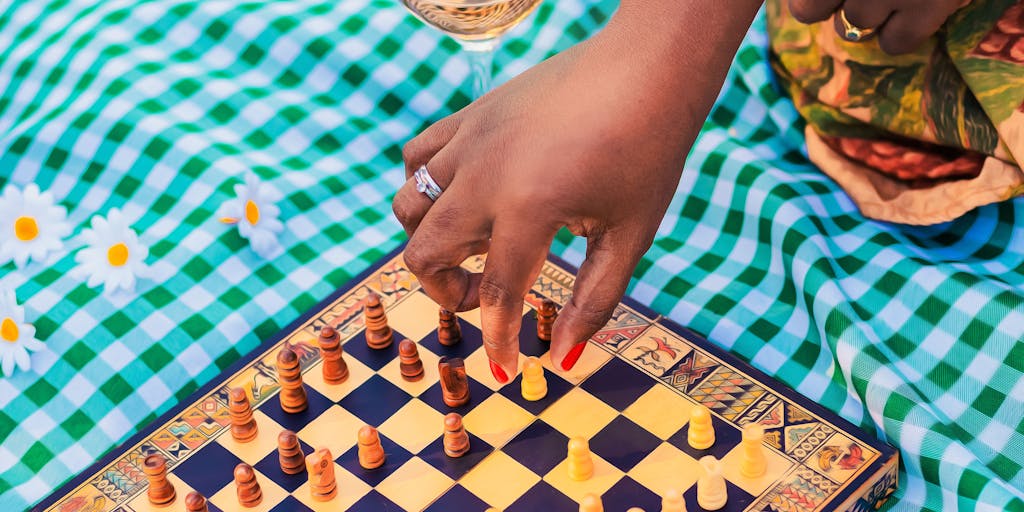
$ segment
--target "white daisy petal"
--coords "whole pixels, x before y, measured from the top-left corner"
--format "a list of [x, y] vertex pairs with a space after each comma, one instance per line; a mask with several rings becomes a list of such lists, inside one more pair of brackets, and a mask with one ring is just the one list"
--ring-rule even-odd
[[30, 368], [30, 359], [27, 351], [21, 346], [17, 346], [14, 351], [14, 359], [18, 366], [21, 371], [28, 371]]
[[13, 351], [5, 351], [0, 357], [1, 361], [0, 362], [0, 368], [3, 372], [5, 376], [9, 377], [13, 375], [14, 368], [15, 364], [14, 355]]

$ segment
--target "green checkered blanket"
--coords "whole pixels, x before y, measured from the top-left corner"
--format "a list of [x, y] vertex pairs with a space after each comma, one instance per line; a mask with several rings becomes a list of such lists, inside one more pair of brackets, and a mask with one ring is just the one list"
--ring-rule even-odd
[[[32, 355], [33, 370], [0, 379], [0, 511], [29, 507], [403, 241], [400, 227], [390, 215], [390, 197], [402, 182], [400, 145], [425, 126], [468, 103], [467, 71], [456, 44], [416, 21], [391, 0], [244, 2], [182, 0], [0, 1], [0, 185], [36, 183], [68, 208], [70, 223], [80, 232], [90, 217], [119, 207], [150, 250], [151, 276], [139, 282], [135, 296], [106, 296], [70, 275], [77, 241], [46, 263], [0, 266], [0, 286], [13, 289], [46, 348]], [[636, 271], [630, 295], [709, 337], [784, 382], [901, 448], [904, 465], [893, 508], [947, 510], [957, 507], [1024, 510], [1024, 198], [979, 209], [950, 224], [911, 228], [865, 220], [837, 186], [807, 163], [797, 113], [775, 88], [766, 61], [763, 22], [759, 21], [744, 44], [724, 90], [695, 147], [657, 240]], [[596, 31], [616, 7], [611, 0], [558, 0], [545, 3], [530, 21], [510, 36], [496, 58], [501, 81]], [[250, 170], [279, 192], [285, 254], [269, 262], [255, 255], [236, 230], [217, 222], [216, 209]], [[584, 242], [562, 233], [553, 250], [577, 264], [584, 255]]]

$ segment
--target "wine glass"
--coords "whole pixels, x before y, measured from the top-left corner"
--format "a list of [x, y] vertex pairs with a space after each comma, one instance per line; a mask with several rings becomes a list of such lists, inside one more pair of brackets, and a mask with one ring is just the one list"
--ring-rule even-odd
[[456, 39], [461, 45], [468, 57], [473, 81], [473, 99], [478, 98], [490, 90], [491, 85], [493, 53], [499, 44], [500, 36], [526, 18], [539, 4], [542, 0], [402, 0], [403, 4], [420, 19]]

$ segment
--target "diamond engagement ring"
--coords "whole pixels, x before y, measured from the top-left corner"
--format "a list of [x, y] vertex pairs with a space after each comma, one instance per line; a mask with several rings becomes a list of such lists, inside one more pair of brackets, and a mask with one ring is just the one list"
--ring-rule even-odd
[[422, 165], [414, 172], [413, 177], [416, 182], [416, 190], [424, 194], [432, 201], [436, 201], [442, 192], [441, 188], [429, 174], [425, 165]]

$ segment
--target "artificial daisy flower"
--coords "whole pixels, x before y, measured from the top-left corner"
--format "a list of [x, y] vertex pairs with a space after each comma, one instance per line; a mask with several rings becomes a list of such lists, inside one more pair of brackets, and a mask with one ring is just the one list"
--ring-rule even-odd
[[283, 249], [276, 236], [283, 230], [283, 223], [277, 218], [281, 211], [273, 202], [281, 196], [270, 187], [266, 187], [251, 173], [245, 177], [245, 183], [234, 185], [236, 197], [222, 204], [218, 214], [222, 223], [238, 225], [239, 235], [248, 239], [254, 251], [263, 258], [272, 258], [279, 254]]
[[72, 228], [66, 221], [67, 213], [66, 208], [57, 204], [49, 192], [41, 193], [37, 184], [28, 184], [23, 191], [12, 185], [7, 186], [0, 198], [0, 266], [12, 260], [18, 268], [24, 267], [30, 260], [41, 261], [52, 251], [59, 251], [63, 245], [62, 239], [70, 234]]
[[76, 254], [75, 259], [78, 265], [71, 273], [80, 278], [87, 278], [87, 286], [94, 287], [104, 284], [104, 292], [108, 294], [120, 289], [129, 292], [133, 292], [137, 278], [147, 278], [149, 269], [145, 262], [148, 255], [148, 249], [139, 239], [120, 210], [115, 208], [110, 210], [106, 218], [96, 214], [90, 221], [91, 228], [84, 229], [80, 236], [86, 246]]
[[16, 365], [23, 371], [28, 371], [30, 367], [30, 360], [29, 353], [43, 349], [45, 344], [35, 338], [35, 327], [24, 322], [24, 308], [18, 305], [13, 290], [1, 290], [0, 295], [0, 368], [5, 376], [12, 376]]

